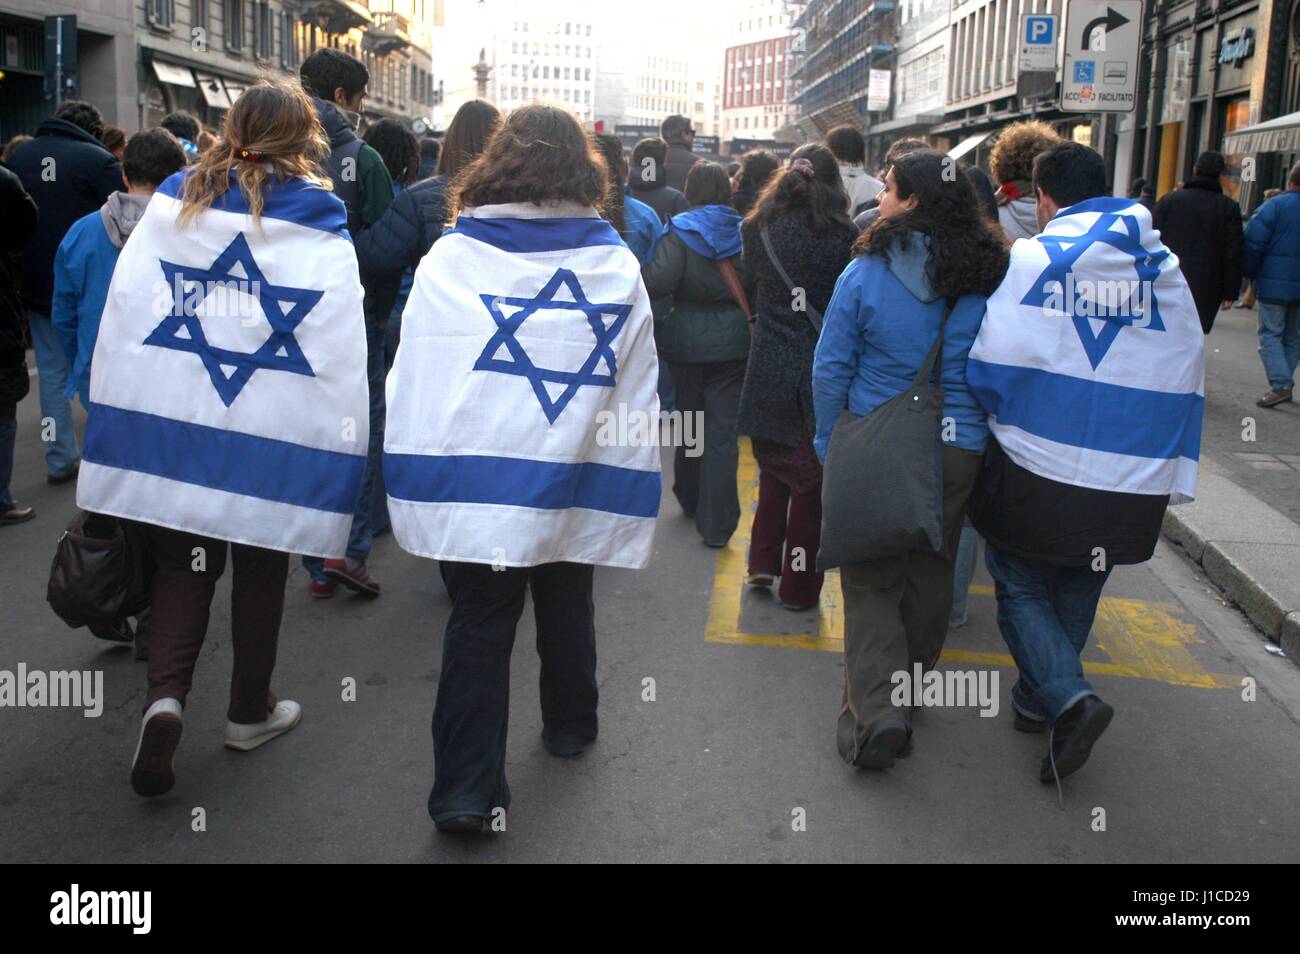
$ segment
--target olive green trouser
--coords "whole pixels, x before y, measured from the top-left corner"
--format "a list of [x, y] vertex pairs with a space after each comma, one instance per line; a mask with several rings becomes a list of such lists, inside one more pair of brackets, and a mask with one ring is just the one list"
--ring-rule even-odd
[[927, 671], [937, 663], [946, 636], [952, 601], [954, 563], [967, 502], [981, 466], [982, 454], [946, 445], [943, 449], [943, 548], [935, 552], [910, 552], [899, 556], [845, 565], [840, 569], [844, 608], [845, 686], [837, 727], [837, 746], [842, 759], [853, 765], [873, 725], [885, 717], [897, 717], [910, 727], [911, 707], [895, 707], [891, 701], [894, 673], [904, 671], [911, 675], [917, 662]]

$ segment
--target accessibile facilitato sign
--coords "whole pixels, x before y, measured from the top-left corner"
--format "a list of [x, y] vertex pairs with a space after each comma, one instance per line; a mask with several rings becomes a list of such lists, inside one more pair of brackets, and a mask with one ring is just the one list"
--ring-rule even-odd
[[1082, 112], [1128, 112], [1135, 109], [1138, 59], [1142, 29], [1143, 0], [1068, 0], [1063, 33], [1064, 49], [1060, 107], [1063, 111]]

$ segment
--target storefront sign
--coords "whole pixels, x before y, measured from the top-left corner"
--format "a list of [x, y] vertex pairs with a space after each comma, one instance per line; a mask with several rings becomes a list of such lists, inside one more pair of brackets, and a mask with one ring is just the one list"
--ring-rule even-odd
[[1218, 58], [1218, 64], [1238, 65], [1243, 61], [1253, 55], [1255, 44], [1255, 31], [1249, 27], [1243, 27], [1225, 34], [1222, 38]]
[[890, 97], [890, 90], [892, 74], [889, 70], [872, 69], [869, 74], [868, 101], [867, 107], [869, 111], [882, 111], [889, 109]]

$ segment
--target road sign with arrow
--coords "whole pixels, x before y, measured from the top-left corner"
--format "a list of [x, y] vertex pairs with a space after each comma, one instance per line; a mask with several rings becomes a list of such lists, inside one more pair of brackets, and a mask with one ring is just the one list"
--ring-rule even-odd
[[1061, 82], [1061, 110], [1077, 112], [1128, 112], [1135, 109], [1138, 61], [1142, 30], [1142, 0], [1067, 0], [1064, 34], [1064, 61]]

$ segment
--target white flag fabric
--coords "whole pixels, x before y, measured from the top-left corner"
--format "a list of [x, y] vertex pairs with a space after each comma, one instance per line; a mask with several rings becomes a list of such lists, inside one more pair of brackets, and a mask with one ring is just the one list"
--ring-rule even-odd
[[[570, 202], [544, 208], [525, 203], [466, 208], [420, 263], [402, 319], [401, 344], [388, 379], [384, 471], [394, 535], [403, 549], [424, 557], [507, 566], [528, 566], [564, 561], [639, 569], [650, 560], [660, 491], [658, 435], [657, 361], [650, 304], [635, 256], [593, 210]], [[646, 423], [638, 440], [600, 423], [612, 419]]]
[[1175, 256], [1160, 241], [1147, 208], [1130, 199], [1101, 197], [1074, 204], [1053, 218], [1041, 235], [1014, 243], [1006, 278], [987, 302], [987, 313], [970, 354], [966, 378], [976, 398], [989, 414], [991, 431], [1013, 461], [1043, 478], [1108, 491], [1171, 496], [1171, 504], [1191, 500], [1195, 494], [1203, 408], [1204, 337], [1192, 297]]
[[326, 557], [343, 556], [365, 466], [369, 420], [364, 320], [357, 260], [346, 230], [345, 206], [330, 192], [299, 179], [273, 183], [265, 189], [261, 222], [256, 224], [236, 183], [187, 226], [177, 226], [184, 172], [164, 181], [121, 253], [110, 286], [92, 362], [89, 410], [77, 500], [82, 508], [259, 547]]

